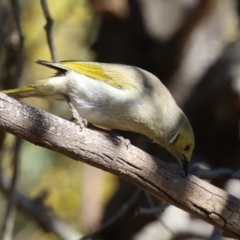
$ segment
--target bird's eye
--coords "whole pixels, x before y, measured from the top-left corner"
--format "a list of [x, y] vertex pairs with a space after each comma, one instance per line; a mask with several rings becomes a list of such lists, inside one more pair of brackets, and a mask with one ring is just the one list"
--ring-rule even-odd
[[184, 149], [184, 151], [189, 151], [190, 150], [190, 146], [188, 144]]

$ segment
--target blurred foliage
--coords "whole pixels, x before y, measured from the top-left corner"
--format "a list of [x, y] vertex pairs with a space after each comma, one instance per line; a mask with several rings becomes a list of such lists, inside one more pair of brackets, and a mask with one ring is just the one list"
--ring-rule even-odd
[[[191, 164], [200, 163], [209, 168], [224, 167], [239, 169], [240, 144], [239, 133], [240, 105], [239, 77], [240, 51], [239, 26], [240, 0], [207, 0], [203, 1], [185, 0], [72, 0], [59, 1], [48, 0], [49, 10], [54, 21], [53, 34], [59, 60], [97, 60], [101, 62], [114, 62], [138, 66], [156, 74], [168, 88], [191, 122], [196, 136], [196, 145]], [[24, 194], [34, 199], [42, 199], [49, 208], [49, 214], [60, 217], [72, 228], [82, 232], [88, 232], [99, 227], [101, 218], [103, 214], [103, 222], [114, 216], [131, 197], [136, 187], [125, 181], [117, 181], [115, 177], [79, 162], [70, 160], [61, 155], [23, 141], [20, 155], [21, 163], [18, 187]], [[24, 38], [23, 55], [19, 46], [10, 0], [0, 0], [0, 83], [3, 88], [3, 81], [15, 81], [12, 86], [29, 84], [36, 80], [47, 78], [55, 73], [51, 69], [35, 64], [35, 60], [51, 60], [51, 57], [44, 27], [46, 22], [39, 0], [19, 0], [21, 25]], [[132, 209], [102, 234], [107, 239], [128, 239], [137, 232], [144, 231], [144, 226], [156, 218], [152, 216], [136, 216], [136, 211], [143, 206], [148, 206], [145, 197], [140, 197]], [[44, 233], [34, 221], [19, 211], [17, 215], [14, 239], [47, 239], [51, 240], [58, 239], [52, 234]], [[67, 119], [71, 117], [69, 109], [66, 103], [34, 99], [22, 100], [35, 107]], [[175, 160], [155, 144], [151, 144], [149, 140], [136, 134], [122, 133], [132, 143], [160, 159]], [[10, 176], [12, 172], [12, 167], [14, 136], [7, 134], [0, 155], [4, 171]], [[162, 226], [163, 230], [168, 231], [166, 239], [177, 238], [177, 232], [174, 214], [168, 217], [168, 225], [176, 232], [176, 237]], [[0, 193], [0, 216], [4, 215], [7, 202], [5, 197]], [[220, 187], [224, 186], [225, 180], [213, 182]], [[159, 229], [157, 229], [155, 239], [159, 239]], [[22, 57], [22, 65], [17, 61]], [[155, 198], [155, 203], [159, 205], [159, 200]], [[205, 232], [205, 225], [197, 225], [202, 227]], [[4, 139], [0, 133], [0, 142]]]

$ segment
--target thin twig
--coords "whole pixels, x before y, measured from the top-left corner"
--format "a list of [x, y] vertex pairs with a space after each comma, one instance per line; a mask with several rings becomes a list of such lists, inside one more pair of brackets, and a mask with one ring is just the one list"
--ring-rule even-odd
[[54, 42], [53, 34], [53, 30], [54, 20], [53, 20], [49, 11], [47, 1], [45, 0], [41, 0], [41, 4], [45, 18], [46, 18], [46, 24], [44, 28], [45, 28], [48, 45], [51, 53], [51, 55], [53, 62], [58, 62], [58, 57], [56, 48]]
[[[158, 220], [162, 225], [164, 227], [174, 236], [175, 234], [162, 220], [157, 212], [153, 212], [153, 214]], [[154, 203], [153, 202], [152, 197], [149, 193], [145, 192], [145, 196], [147, 200], [150, 207], [154, 209], [155, 207]], [[167, 205], [165, 206], [163, 211], [169, 206], [171, 205], [167, 203], [164, 203]]]
[[139, 195], [141, 191], [142, 190], [138, 189], [136, 191], [129, 200], [129, 201], [125, 203], [117, 213], [105, 223], [97, 230], [94, 232], [87, 235], [80, 239], [83, 240], [87, 240], [91, 239], [95, 237], [100, 233], [103, 232], [103, 231], [114, 223], [125, 214], [136, 201], [137, 200]]
[[166, 210], [167, 207], [168, 209], [169, 205], [168, 203], [165, 203], [161, 205], [160, 206], [148, 208], [140, 207], [139, 212], [139, 214], [156, 214], [158, 215]]
[[15, 138], [15, 144], [13, 152], [14, 152], [13, 165], [13, 176], [11, 181], [11, 185], [9, 191], [8, 205], [5, 214], [3, 221], [2, 231], [0, 239], [5, 240], [11, 240], [13, 232], [15, 220], [16, 206], [15, 191], [18, 177], [19, 163], [19, 153], [21, 141], [21, 139], [17, 138]]
[[207, 169], [204, 169], [198, 166], [194, 166], [190, 168], [190, 173], [202, 179], [208, 180], [212, 180], [217, 178], [221, 178], [236, 179], [240, 180], [240, 172], [226, 168]]

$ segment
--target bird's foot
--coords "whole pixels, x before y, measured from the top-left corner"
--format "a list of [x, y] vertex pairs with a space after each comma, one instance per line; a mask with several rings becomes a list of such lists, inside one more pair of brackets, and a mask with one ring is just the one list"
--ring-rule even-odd
[[73, 120], [76, 124], [77, 125], [79, 126], [81, 131], [85, 128], [87, 127], [88, 123], [88, 121], [87, 120], [80, 117], [78, 113], [77, 114], [77, 115], [72, 112], [72, 122]]
[[131, 143], [129, 139], [126, 139], [119, 134], [118, 132], [110, 130], [111, 129], [104, 129], [96, 126], [90, 123], [88, 123], [88, 127], [93, 130], [97, 131], [107, 136], [110, 136], [110, 138], [116, 141], [116, 140], [121, 142], [123, 144], [128, 148]]
[[123, 137], [124, 136], [118, 135], [120, 134], [114, 131], [112, 132], [111, 132], [110, 136], [114, 139], [116, 139], [126, 146], [127, 148], [128, 149], [131, 144], [130, 140]]
[[75, 108], [70, 100], [69, 96], [65, 95], [64, 96], [70, 108], [72, 115], [72, 121], [75, 121], [77, 125], [81, 126], [80, 127], [81, 132], [86, 126], [87, 128], [88, 123], [86, 119], [81, 118], [79, 114]]

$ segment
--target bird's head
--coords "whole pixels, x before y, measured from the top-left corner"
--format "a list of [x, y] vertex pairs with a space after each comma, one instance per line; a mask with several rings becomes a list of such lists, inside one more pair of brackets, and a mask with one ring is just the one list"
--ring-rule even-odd
[[189, 161], [190, 161], [194, 147], [195, 142], [194, 138], [194, 134], [191, 126], [187, 118], [184, 116], [183, 120], [181, 121], [180, 128], [178, 128], [177, 132], [172, 136], [168, 142], [166, 147], [178, 160], [183, 166], [184, 171], [186, 176], [188, 173]]

